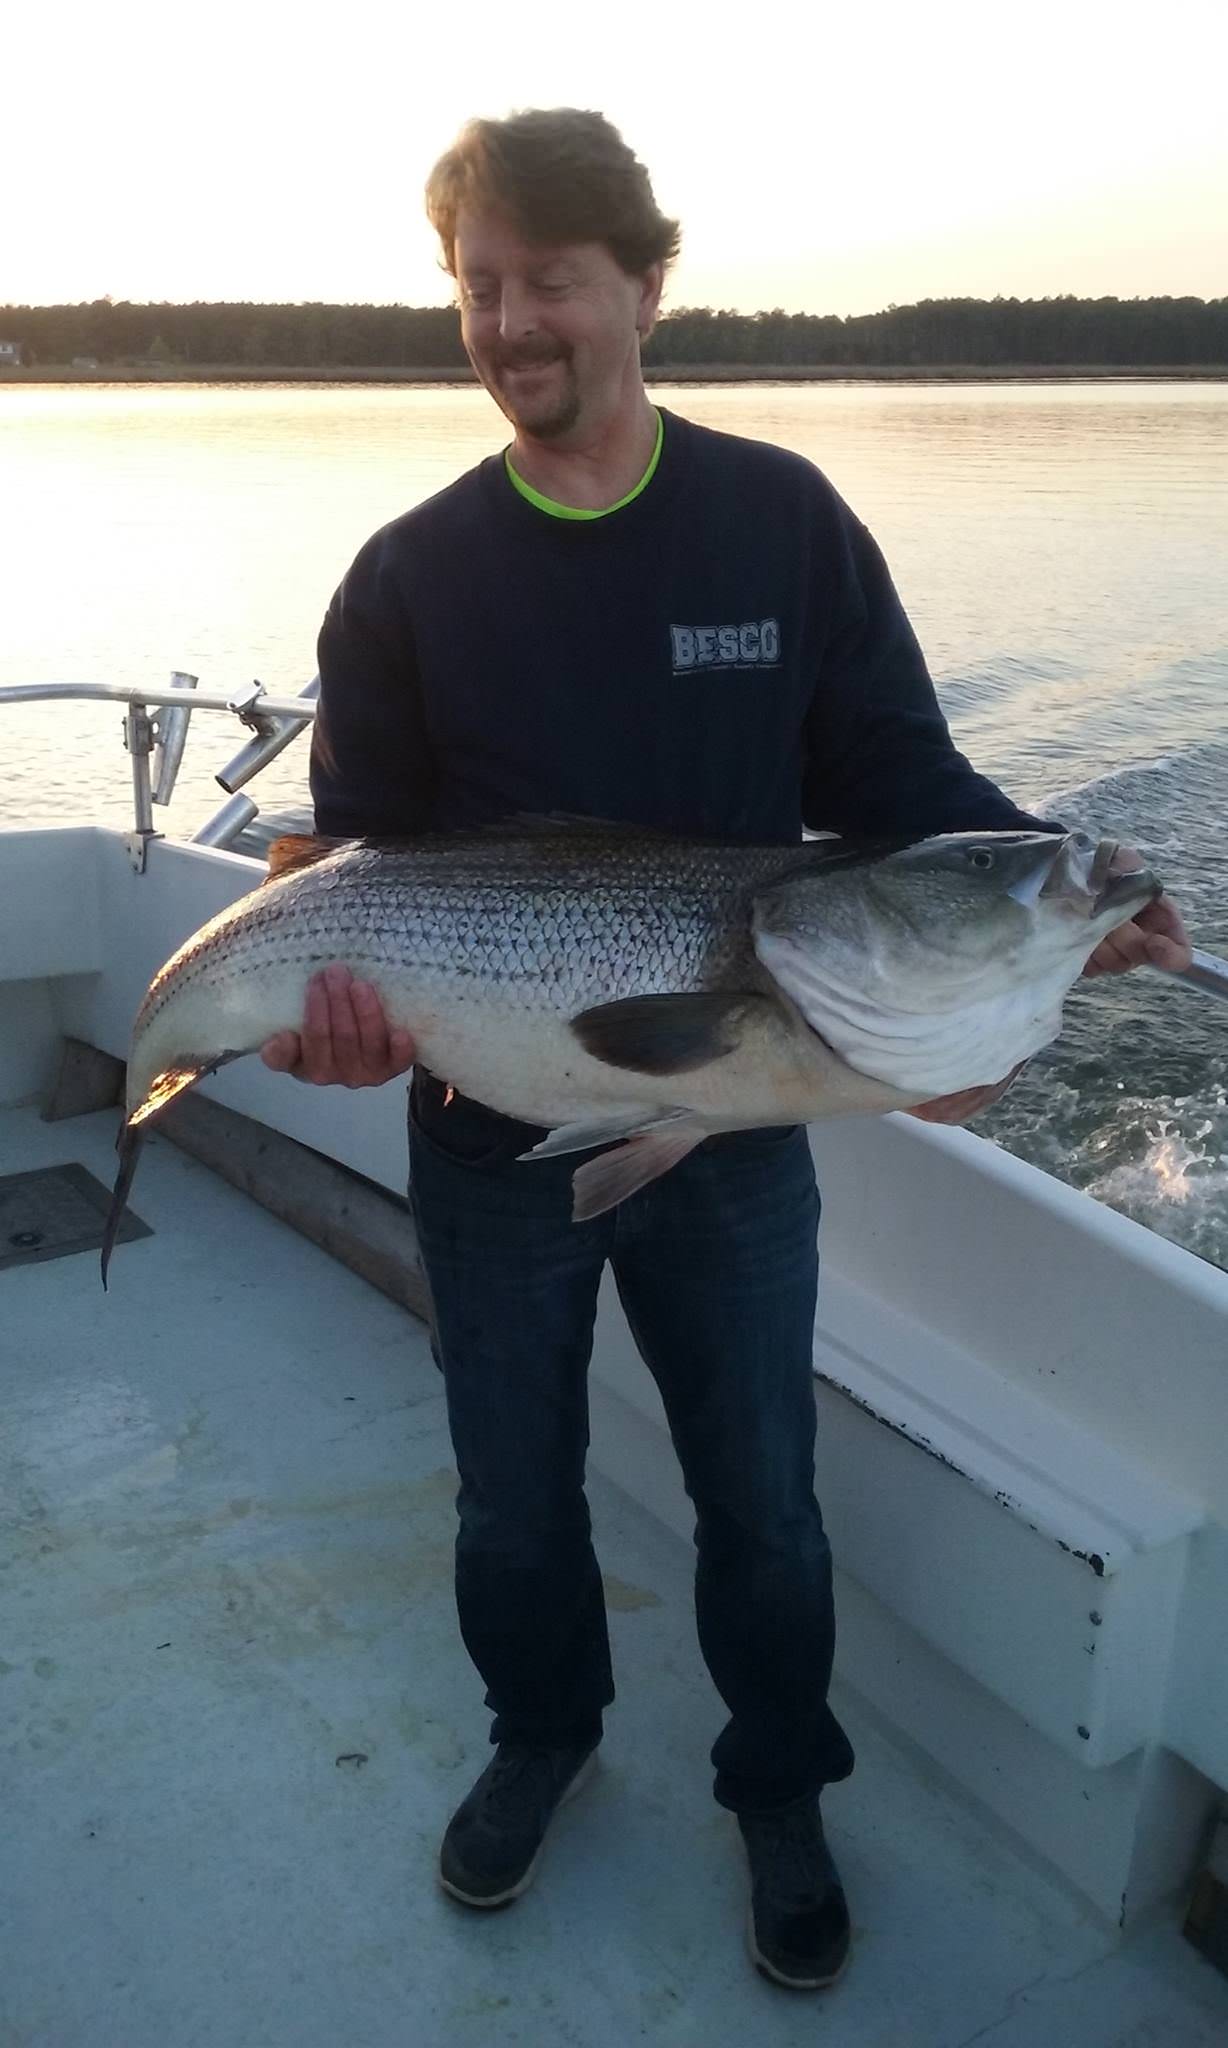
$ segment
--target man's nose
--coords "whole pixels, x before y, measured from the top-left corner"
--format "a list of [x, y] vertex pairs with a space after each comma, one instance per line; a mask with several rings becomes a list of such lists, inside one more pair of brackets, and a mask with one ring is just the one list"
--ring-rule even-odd
[[504, 340], [520, 339], [534, 330], [536, 323], [536, 313], [532, 294], [513, 281], [505, 281], [501, 290], [499, 327], [500, 337]]

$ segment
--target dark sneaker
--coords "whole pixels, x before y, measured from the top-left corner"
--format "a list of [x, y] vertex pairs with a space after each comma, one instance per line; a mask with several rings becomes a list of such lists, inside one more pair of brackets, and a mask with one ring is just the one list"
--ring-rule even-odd
[[441, 1846], [439, 1873], [441, 1885], [453, 1898], [473, 1907], [494, 1908], [511, 1902], [527, 1889], [533, 1878], [545, 1836], [557, 1806], [580, 1790], [596, 1767], [596, 1747], [556, 1749], [534, 1747], [509, 1741], [502, 1744], [450, 1821]]
[[752, 1891], [748, 1927], [748, 1946], [755, 1965], [775, 1983], [804, 1991], [823, 1988], [835, 1982], [847, 1960], [850, 1940], [849, 1914], [844, 1893], [824, 1835], [816, 1798], [772, 1814], [737, 1816], [750, 1863]]

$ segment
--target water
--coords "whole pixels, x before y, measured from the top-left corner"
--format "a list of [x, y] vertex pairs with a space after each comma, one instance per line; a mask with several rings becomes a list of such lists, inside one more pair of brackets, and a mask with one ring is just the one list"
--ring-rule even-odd
[[[1143, 847], [1181, 901], [1198, 943], [1228, 953], [1228, 386], [1074, 385], [659, 388], [661, 401], [701, 421], [793, 446], [819, 463], [878, 536], [919, 633], [959, 745], [1019, 801]], [[503, 443], [502, 423], [482, 393], [468, 389], [11, 386], [0, 395], [0, 683], [74, 679], [152, 684], [181, 667], [215, 690], [259, 679], [276, 693], [295, 692], [314, 673], [314, 639], [326, 600], [359, 544], [376, 527]], [[1205, 1257], [1228, 1265], [1228, 1006], [1147, 973], [1087, 985], [1070, 1001], [1068, 1030], [977, 1129]], [[117, 707], [42, 707], [0, 712], [0, 824], [89, 817], [126, 825], [131, 801]], [[198, 715], [166, 829], [188, 833], [222, 800], [212, 776], [239, 744], [228, 723]], [[304, 802], [305, 748], [292, 748], [255, 786], [264, 809]]]

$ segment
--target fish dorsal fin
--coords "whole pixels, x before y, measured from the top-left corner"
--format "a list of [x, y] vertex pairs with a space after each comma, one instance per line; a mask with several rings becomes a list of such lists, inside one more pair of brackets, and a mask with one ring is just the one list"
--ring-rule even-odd
[[267, 854], [268, 870], [267, 880], [271, 881], [314, 864], [330, 855], [347, 842], [341, 839], [302, 835], [284, 835], [270, 843]]
[[549, 812], [520, 811], [490, 820], [476, 829], [498, 837], [587, 837], [672, 841], [681, 836], [658, 827], [645, 825], [625, 819], [613, 819], [558, 810]]

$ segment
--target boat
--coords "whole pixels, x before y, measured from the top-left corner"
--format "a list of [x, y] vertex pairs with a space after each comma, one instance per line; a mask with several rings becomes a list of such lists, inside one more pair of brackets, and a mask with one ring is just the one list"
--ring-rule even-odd
[[[603, 1297], [591, 1374], [591, 1497], [620, 1683], [594, 1787], [558, 1818], [535, 1889], [507, 1915], [466, 1915], [434, 1883], [441, 1826], [487, 1755], [487, 1719], [450, 1602], [454, 1471], [405, 1200], [404, 1082], [357, 1094], [299, 1087], [248, 1059], [218, 1072], [154, 1138], [104, 1297], [97, 1266], [130, 1023], [152, 973], [186, 935], [261, 878], [250, 777], [310, 722], [314, 699], [209, 693], [178, 673], [159, 691], [72, 684], [0, 692], [122, 699], [135, 795], [131, 832], [78, 823], [0, 829], [0, 1349], [4, 1362], [5, 1857], [0, 2037], [9, 2048], [495, 2044], [784, 2042], [823, 2024], [853, 2047], [1208, 2048], [1228, 2037], [1228, 1274], [970, 1133], [898, 1116], [826, 1124], [810, 1133], [824, 1196], [823, 1271], [814, 1349], [819, 1493], [837, 1564], [836, 1705], [860, 1764], [823, 1806], [854, 1914], [854, 1966], [816, 2015], [754, 1976], [739, 1943], [746, 1884], [732, 1818], [712, 1805], [707, 1750], [723, 1717], [693, 1641], [690, 1516], [656, 1394], [609, 1290]], [[250, 734], [220, 777], [228, 801], [186, 841], [157, 832], [192, 716], [238, 715]]]

